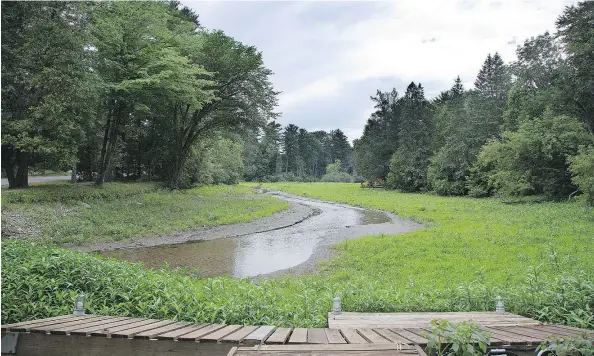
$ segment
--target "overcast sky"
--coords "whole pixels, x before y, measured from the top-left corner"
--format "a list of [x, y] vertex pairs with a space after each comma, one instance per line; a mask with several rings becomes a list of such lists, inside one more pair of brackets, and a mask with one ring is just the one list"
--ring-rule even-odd
[[279, 100], [280, 121], [283, 126], [292, 123], [311, 131], [341, 128], [351, 140], [360, 136], [366, 121], [373, 109], [369, 96], [374, 95], [377, 89], [385, 91], [394, 87], [402, 94], [410, 81], [421, 82], [428, 97], [432, 97], [451, 86], [456, 76], [460, 75], [466, 87], [470, 87], [487, 54], [498, 51], [506, 62], [514, 59], [516, 46], [528, 38], [547, 31], [554, 32], [556, 19], [567, 5], [577, 2], [569, 0], [516, 0], [490, 1], [456, 0], [342, 1], [323, 2], [305, 1], [296, 2], [278, 1], [229, 1], [209, 2], [181, 1], [196, 11], [203, 26], [212, 29], [220, 29], [243, 43], [256, 46], [263, 54], [265, 65], [276, 73], [272, 79], [276, 90], [282, 91]]

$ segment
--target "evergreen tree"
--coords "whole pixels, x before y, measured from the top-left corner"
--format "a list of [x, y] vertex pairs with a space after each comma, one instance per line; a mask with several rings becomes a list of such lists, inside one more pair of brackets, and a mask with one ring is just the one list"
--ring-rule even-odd
[[431, 134], [432, 128], [429, 104], [424, 95], [424, 91], [421, 85], [413, 82], [407, 87], [405, 95], [401, 100], [401, 117], [399, 137], [399, 148], [393, 156], [390, 163], [390, 171], [387, 178], [387, 183], [391, 186], [406, 191], [417, 191], [426, 188], [427, 184], [426, 178], [431, 150]]

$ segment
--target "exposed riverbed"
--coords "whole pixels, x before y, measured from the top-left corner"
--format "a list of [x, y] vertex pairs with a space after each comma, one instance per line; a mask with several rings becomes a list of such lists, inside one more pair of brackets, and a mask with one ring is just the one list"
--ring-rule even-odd
[[269, 192], [281, 199], [287, 200], [290, 204], [289, 210], [247, 223], [200, 229], [186, 233], [169, 236], [140, 239], [130, 242], [98, 244], [80, 249], [90, 251], [99, 251], [108, 256], [129, 261], [142, 262], [148, 267], [160, 267], [166, 263], [171, 267], [186, 267], [197, 268], [202, 276], [261, 277], [284, 274], [299, 274], [312, 272], [317, 262], [332, 257], [331, 245], [343, 240], [373, 235], [405, 233], [421, 228], [420, 224], [405, 220], [389, 213], [295, 196], [280, 192]]

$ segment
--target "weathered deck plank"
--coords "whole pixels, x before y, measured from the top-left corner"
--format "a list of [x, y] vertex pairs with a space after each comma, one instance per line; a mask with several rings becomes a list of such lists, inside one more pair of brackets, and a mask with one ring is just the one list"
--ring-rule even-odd
[[325, 330], [324, 328], [327, 337], [330, 344], [343, 344], [347, 343], [343, 336], [338, 329], [332, 329], [326, 328]]
[[307, 329], [305, 328], [295, 328], [292, 333], [289, 339], [288, 343], [291, 344], [305, 344], [307, 341]]
[[180, 336], [179, 335], [178, 340], [187, 341], [197, 341], [202, 337], [208, 334], [224, 328], [226, 326], [222, 324], [211, 324], [207, 326]]
[[158, 328], [145, 331], [136, 334], [133, 338], [142, 339], [151, 339], [156, 338], [159, 334], [174, 331], [190, 325], [192, 324], [185, 322], [178, 322], [172, 324], [166, 325]]
[[242, 342], [246, 345], [253, 345], [260, 344], [266, 341], [268, 337], [272, 335], [276, 328], [275, 326], [262, 326], [247, 336]]
[[328, 344], [328, 338], [327, 338], [325, 330], [322, 328], [309, 328], [307, 334], [307, 343], [310, 344]]
[[290, 328], [277, 328], [270, 337], [267, 338], [265, 342], [267, 344], [285, 344], [291, 334], [292, 329]]
[[178, 337], [198, 330], [210, 325], [211, 324], [192, 324], [190, 325], [180, 329], [178, 329], [168, 332], [157, 335], [157, 339], [166, 340], [177, 340]]
[[250, 334], [257, 330], [260, 326], [246, 326], [224, 337], [220, 340], [221, 342], [236, 343], [242, 343], [245, 338]]
[[443, 319], [453, 322], [471, 321], [479, 325], [492, 326], [519, 325], [537, 325], [541, 323], [533, 319], [510, 313], [490, 312], [471, 312], [411, 313], [366, 313], [345, 312], [337, 314], [328, 313], [328, 324], [330, 328], [379, 328], [383, 327], [390, 328], [419, 328], [428, 327], [432, 319]]
[[369, 342], [360, 335], [358, 334], [356, 329], [352, 329], [349, 328], [345, 329], [340, 329], [341, 332], [349, 344], [365, 344]]
[[196, 340], [202, 342], [217, 342], [226, 336], [236, 331], [243, 327], [240, 325], [229, 325], [222, 328], [211, 333], [205, 335]]

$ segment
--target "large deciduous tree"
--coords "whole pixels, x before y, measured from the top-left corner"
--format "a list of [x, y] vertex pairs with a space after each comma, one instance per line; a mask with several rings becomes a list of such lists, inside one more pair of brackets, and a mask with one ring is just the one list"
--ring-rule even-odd
[[94, 119], [94, 104], [95, 74], [90, 71], [90, 50], [85, 46], [88, 12], [88, 4], [73, 2], [2, 2], [2, 165], [6, 172], [9, 182], [9, 188], [23, 188], [28, 186], [28, 167], [36, 158], [48, 161], [56, 161], [58, 166], [69, 167], [75, 161], [78, 146], [84, 138], [84, 126]]

